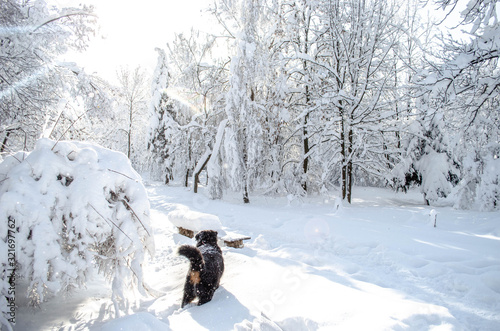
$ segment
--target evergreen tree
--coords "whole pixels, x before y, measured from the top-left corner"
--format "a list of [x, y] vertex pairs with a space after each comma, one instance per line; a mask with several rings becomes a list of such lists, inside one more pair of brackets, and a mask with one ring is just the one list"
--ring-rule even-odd
[[[470, 39], [464, 41], [444, 40], [441, 55], [437, 56], [432, 66], [417, 77], [417, 82], [423, 93], [422, 97], [428, 105], [432, 105], [432, 111], [426, 111], [433, 118], [435, 112], [442, 112], [447, 118], [442, 129], [449, 142], [448, 153], [452, 153], [460, 171], [458, 176], [459, 182], [453, 190], [457, 207], [468, 208], [477, 205], [484, 209], [496, 209], [498, 205], [498, 194], [493, 183], [497, 182], [498, 172], [496, 167], [486, 166], [493, 164], [498, 157], [498, 139], [500, 124], [499, 92], [500, 78], [498, 67], [500, 37], [500, 27], [497, 16], [497, 1], [478, 0], [480, 1], [469, 1], [461, 14], [460, 26], [469, 29]], [[435, 2], [447, 11], [454, 10], [457, 0], [442, 0]], [[485, 205], [484, 201], [492, 201]]]
[[226, 142], [225, 146], [226, 152], [230, 185], [235, 190], [243, 191], [243, 203], [249, 203], [249, 191], [252, 177], [256, 171], [255, 167], [259, 165], [259, 158], [261, 154], [263, 132], [256, 100], [257, 82], [259, 75], [258, 67], [260, 52], [257, 37], [257, 27], [259, 16], [259, 6], [257, 0], [241, 2], [241, 8], [239, 12], [241, 16], [242, 29], [236, 41], [237, 49], [237, 54], [233, 56], [231, 60], [229, 89], [226, 96], [226, 114], [229, 122], [226, 134]]
[[156, 48], [158, 55], [157, 65], [153, 76], [151, 88], [151, 99], [149, 108], [150, 116], [150, 123], [148, 137], [148, 149], [151, 153], [152, 159], [152, 168], [159, 167], [159, 169], [153, 169], [153, 177], [157, 178], [161, 177], [167, 185], [173, 178], [173, 150], [175, 147], [171, 139], [176, 136], [178, 132], [178, 126], [175, 120], [175, 115], [172, 102], [168, 95], [169, 79], [169, 73], [166, 55], [163, 49]]

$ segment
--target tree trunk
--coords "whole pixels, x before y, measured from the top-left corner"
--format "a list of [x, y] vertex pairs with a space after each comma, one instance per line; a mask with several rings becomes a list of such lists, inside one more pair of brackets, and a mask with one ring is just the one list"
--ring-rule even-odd
[[349, 135], [348, 144], [349, 142], [348, 151], [347, 172], [347, 184], [348, 182], [347, 191], [347, 200], [350, 205], [352, 198], [352, 194], [353, 172], [352, 157], [353, 147], [352, 149], [353, 143], [353, 132], [351, 128], [349, 130]]
[[189, 186], [189, 175], [190, 169], [188, 169], [186, 170], [185, 181], [184, 186], [187, 187]]
[[347, 162], [346, 152], [345, 133], [345, 130], [344, 120], [342, 116], [341, 125], [340, 139], [341, 145], [341, 183], [342, 189], [341, 187], [342, 195], [342, 200], [346, 200], [347, 190], [347, 167], [346, 160]]
[[342, 167], [341, 171], [342, 193], [342, 199], [347, 200], [350, 204], [352, 200], [352, 185], [353, 181], [352, 179], [353, 167], [352, 163], [353, 141], [353, 132], [352, 128], [349, 128], [346, 138], [346, 131], [347, 131], [344, 119], [342, 119], [341, 124], [340, 140], [341, 142], [341, 163]]
[[209, 156], [204, 155], [205, 159], [204, 160], [202, 159], [199, 161], [203, 162], [201, 166], [202, 167], [198, 167], [198, 165], [195, 170], [193, 184], [194, 193], [198, 193], [198, 189], [199, 177], [200, 174], [206, 166], [210, 159], [212, 154], [211, 153], [207, 155]]
[[243, 171], [243, 201], [245, 204], [250, 203], [248, 192], [248, 176], [246, 164], [247, 160], [246, 152], [244, 152], [244, 160], [245, 168]]
[[246, 203], [250, 203], [248, 192], [248, 188], [246, 182], [244, 186], [243, 198], [243, 202]]
[[[304, 153], [303, 168], [303, 172], [302, 187], [305, 192], [307, 192], [307, 177], [309, 158], [309, 153], [310, 149], [307, 125], [308, 125], [309, 113], [306, 113], [304, 118], [303, 135], [303, 149]], [[309, 31], [311, 20], [310, 16], [306, 17], [306, 13], [304, 11], [303, 16], [305, 25], [304, 38], [304, 46], [303, 50], [304, 54], [308, 54], [309, 50]], [[309, 107], [310, 101], [310, 94], [309, 87], [307, 84], [305, 87], [305, 103], [306, 107]], [[303, 65], [304, 74], [308, 75], [307, 74], [308, 70], [308, 62], [304, 60]]]
[[11, 130], [7, 130], [7, 132], [1, 145], [0, 146], [0, 153], [2, 153], [6, 151], [7, 147], [6, 148], [8, 140], [8, 139], [11, 133]]
[[430, 206], [430, 201], [427, 199], [426, 194], [427, 193], [423, 193], [423, 196], [425, 205]]
[[[304, 117], [303, 136], [303, 150], [304, 154], [303, 165], [303, 175], [302, 184], [301, 184], [304, 191], [307, 192], [307, 174], [308, 170], [309, 156], [308, 154], [310, 150], [309, 146], [309, 142], [307, 126], [308, 122], [308, 114]], [[307, 87], [306, 85], [306, 89], [307, 91]]]
[[244, 129], [243, 134], [243, 151], [242, 155], [243, 159], [243, 166], [244, 166], [242, 179], [243, 185], [243, 201], [245, 204], [250, 202], [248, 192], [248, 163], [247, 146], [247, 142], [246, 129]]
[[131, 157], [131, 143], [132, 127], [133, 111], [133, 107], [131, 103], [129, 111], [129, 121], [128, 140], [128, 146], [127, 155], [130, 160]]

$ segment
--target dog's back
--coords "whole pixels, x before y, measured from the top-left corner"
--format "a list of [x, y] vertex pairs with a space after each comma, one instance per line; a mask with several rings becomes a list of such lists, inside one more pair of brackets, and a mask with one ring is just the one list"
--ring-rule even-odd
[[207, 286], [212, 286], [216, 289], [218, 288], [222, 275], [224, 271], [224, 264], [223, 259], [222, 252], [219, 246], [204, 245], [197, 247], [202, 254], [205, 265], [201, 273], [202, 274], [201, 279], [205, 282]]
[[202, 231], [196, 235], [197, 247], [186, 245], [179, 247], [178, 253], [186, 257], [190, 260], [190, 269], [187, 275], [184, 290], [184, 294], [181, 308], [198, 296], [199, 299], [198, 306], [211, 300], [215, 291], [218, 287], [224, 270], [224, 264], [222, 252], [217, 243], [217, 232], [213, 231]]

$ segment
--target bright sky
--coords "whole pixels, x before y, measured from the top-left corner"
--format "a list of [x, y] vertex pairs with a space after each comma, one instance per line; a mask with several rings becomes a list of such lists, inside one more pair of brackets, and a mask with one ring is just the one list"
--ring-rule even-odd
[[[188, 33], [192, 26], [202, 31], [212, 32], [214, 20], [205, 10], [213, 1], [211, 0], [73, 0], [45, 0], [49, 3], [54, 3], [60, 7], [77, 6], [81, 4], [94, 4], [95, 12], [99, 17], [98, 22], [100, 29], [92, 41], [89, 50], [82, 54], [68, 54], [64, 60], [74, 62], [84, 67], [88, 73], [96, 72], [102, 77], [112, 82], [116, 82], [116, 73], [120, 66], [128, 66], [132, 69], [139, 65], [144, 68], [152, 71], [156, 64], [157, 54], [154, 50], [155, 47], [165, 48], [167, 42], [172, 41], [175, 32], [183, 32]], [[459, 21], [459, 10], [455, 10], [443, 25], [448, 27], [455, 26]], [[437, 6], [432, 3], [424, 10], [443, 18], [443, 11], [436, 11]], [[461, 0], [460, 4], [464, 4], [468, 0]]]
[[81, 66], [89, 73], [95, 72], [107, 80], [112, 81], [116, 80], [116, 71], [121, 66], [128, 66], [132, 69], [139, 65], [147, 69], [153, 68], [156, 64], [157, 54], [154, 50], [155, 47], [165, 48], [168, 41], [172, 41], [175, 32], [189, 32], [192, 25], [201, 30], [207, 30], [210, 15], [204, 11], [212, 1], [208, 0], [142, 0], [138, 1], [118, 0], [50, 0], [62, 7], [72, 6], [76, 7], [81, 3], [94, 5], [100, 27], [97, 35], [93, 38], [90, 48], [83, 54], [69, 54], [64, 60], [75, 62]]

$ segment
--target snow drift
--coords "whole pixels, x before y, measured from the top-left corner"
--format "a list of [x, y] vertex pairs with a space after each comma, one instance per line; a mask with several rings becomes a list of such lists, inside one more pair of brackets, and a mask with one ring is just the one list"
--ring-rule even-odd
[[[116, 313], [128, 305], [123, 291], [133, 287], [144, 293], [142, 286], [142, 265], [146, 251], [153, 255], [154, 243], [150, 221], [150, 207], [146, 191], [138, 174], [133, 170], [129, 161], [125, 155], [89, 143], [73, 142], [55, 142], [48, 139], [40, 139], [31, 153], [21, 152], [6, 158], [0, 165], [0, 257], [2, 280], [0, 284], [1, 294], [9, 299], [9, 276], [15, 267], [16, 278], [28, 283], [28, 296], [31, 303], [36, 306], [43, 302], [47, 297], [85, 284], [95, 267], [112, 281], [113, 297]], [[8, 244], [15, 248], [15, 266], [7, 259]], [[2, 300], [2, 324], [6, 324], [7, 307]]]
[[191, 210], [187, 208], [180, 208], [180, 209], [173, 211], [168, 214], [168, 218], [171, 223], [177, 227], [181, 227], [187, 229], [197, 232], [205, 230], [211, 230], [218, 231], [220, 235], [226, 234], [222, 229], [221, 223], [218, 217], [214, 215], [199, 212]]

